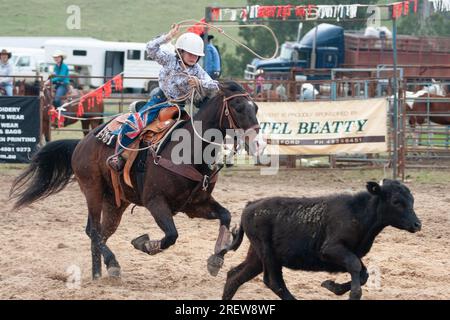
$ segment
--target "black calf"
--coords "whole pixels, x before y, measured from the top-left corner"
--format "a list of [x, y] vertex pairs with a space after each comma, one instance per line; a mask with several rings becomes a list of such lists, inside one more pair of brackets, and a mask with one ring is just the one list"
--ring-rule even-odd
[[368, 273], [361, 260], [369, 251], [376, 236], [387, 226], [391, 226], [412, 232], [420, 231], [421, 224], [413, 209], [414, 199], [408, 188], [399, 182], [385, 179], [381, 186], [374, 182], [367, 182], [367, 192], [361, 192], [355, 195], [347, 195], [343, 194], [316, 198], [298, 198], [272, 197], [248, 203], [243, 212], [239, 233], [227, 250], [236, 250], [242, 242], [244, 231], [251, 243], [245, 262], [229, 271], [223, 294], [223, 299], [231, 299], [240, 286], [264, 271], [264, 283], [282, 299], [295, 299], [286, 286], [282, 276], [282, 267], [298, 270], [338, 272], [349, 272], [352, 280], [341, 285], [330, 280], [323, 282], [322, 286], [340, 296], [350, 290], [350, 299], [361, 299], [361, 286], [368, 280]]

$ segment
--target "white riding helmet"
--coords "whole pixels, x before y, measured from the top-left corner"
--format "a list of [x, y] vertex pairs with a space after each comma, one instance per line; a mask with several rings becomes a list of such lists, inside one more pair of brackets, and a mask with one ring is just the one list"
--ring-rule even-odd
[[176, 49], [184, 50], [184, 51], [188, 52], [197, 56], [204, 56], [204, 43], [202, 38], [196, 34], [191, 32], [187, 32], [187, 33], [182, 34], [177, 40], [175, 45]]

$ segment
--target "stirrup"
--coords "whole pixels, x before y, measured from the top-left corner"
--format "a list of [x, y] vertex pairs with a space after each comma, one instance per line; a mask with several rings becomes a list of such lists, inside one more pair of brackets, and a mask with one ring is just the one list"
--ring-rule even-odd
[[107, 158], [106, 163], [108, 167], [117, 172], [121, 172], [123, 169], [125, 165], [125, 162], [121, 155], [119, 155], [115, 154]]

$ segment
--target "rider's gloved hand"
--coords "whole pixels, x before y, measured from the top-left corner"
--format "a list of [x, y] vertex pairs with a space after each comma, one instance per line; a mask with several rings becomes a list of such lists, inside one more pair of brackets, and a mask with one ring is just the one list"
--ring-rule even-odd
[[177, 24], [173, 24], [170, 31], [169, 31], [168, 35], [167, 35], [169, 39], [172, 39], [173, 38], [178, 34], [179, 30], [179, 25]]
[[198, 78], [196, 77], [190, 77], [188, 81], [189, 86], [194, 89], [199, 89], [200, 87], [200, 83]]

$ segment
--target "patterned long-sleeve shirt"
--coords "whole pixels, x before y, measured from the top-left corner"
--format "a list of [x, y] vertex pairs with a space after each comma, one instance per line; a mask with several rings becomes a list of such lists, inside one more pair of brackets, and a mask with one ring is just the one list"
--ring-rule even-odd
[[186, 76], [180, 75], [180, 73], [186, 73], [191, 76], [194, 76], [198, 78], [201, 86], [205, 89], [206, 93], [213, 93], [219, 90], [218, 82], [212, 79], [197, 62], [194, 66], [186, 66], [185, 70], [181, 62], [177, 57], [175, 53], [166, 52], [161, 48], [161, 44], [171, 41], [167, 35], [163, 35], [147, 43], [147, 49], [148, 57], [163, 66], [159, 74], [159, 85], [162, 90], [169, 99], [177, 99], [184, 96], [190, 92], [191, 88], [188, 83], [188, 77]]
[[12, 78], [8, 77], [7, 76], [11, 75], [13, 72], [13, 68], [11, 63], [9, 62], [6, 63], [0, 62], [0, 83], [11, 84], [12, 84]]

